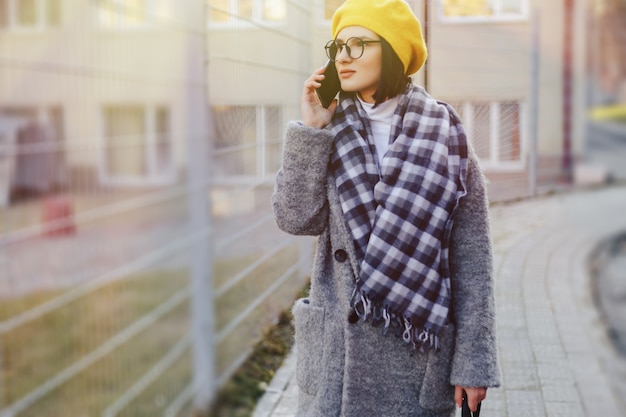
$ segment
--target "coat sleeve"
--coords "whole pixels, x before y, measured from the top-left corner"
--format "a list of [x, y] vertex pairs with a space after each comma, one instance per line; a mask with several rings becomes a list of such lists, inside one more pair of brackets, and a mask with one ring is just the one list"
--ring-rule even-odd
[[489, 225], [488, 208], [484, 178], [474, 155], [470, 153], [466, 185], [468, 189], [467, 195], [461, 199], [457, 211], [450, 244], [451, 285], [453, 318], [456, 324], [456, 342], [452, 365], [451, 384], [468, 387], [496, 387], [500, 385], [500, 374], [498, 366], [496, 332], [492, 249]]
[[329, 212], [326, 186], [328, 167], [333, 138], [332, 133], [328, 130], [321, 130], [301, 125], [296, 122], [291, 122], [287, 130], [284, 147], [282, 168], [278, 171], [272, 201], [275, 220], [279, 228], [288, 233], [298, 235], [320, 235], [326, 226]]

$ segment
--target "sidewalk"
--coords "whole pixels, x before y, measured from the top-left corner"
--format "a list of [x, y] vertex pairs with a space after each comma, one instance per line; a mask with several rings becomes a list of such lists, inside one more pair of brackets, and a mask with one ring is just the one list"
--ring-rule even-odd
[[[495, 417], [539, 416], [552, 417], [626, 417], [626, 359], [617, 354], [610, 343], [602, 319], [594, 305], [593, 292], [586, 265], [588, 255], [600, 240], [626, 228], [626, 186], [582, 191], [493, 206], [490, 211], [493, 242], [499, 348], [503, 387], [489, 390], [481, 415]], [[296, 353], [292, 352], [258, 404], [253, 417], [289, 417], [295, 414], [297, 391], [294, 372]]]

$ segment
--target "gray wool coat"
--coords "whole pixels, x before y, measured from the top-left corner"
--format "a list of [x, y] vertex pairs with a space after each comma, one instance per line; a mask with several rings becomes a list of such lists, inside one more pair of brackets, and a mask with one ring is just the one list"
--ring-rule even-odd
[[449, 417], [455, 414], [454, 385], [470, 387], [493, 387], [499, 385], [495, 329], [491, 247], [484, 180], [474, 154], [470, 149], [467, 183], [468, 193], [461, 201], [456, 211], [450, 247], [452, 306], [450, 321], [440, 336], [441, 350], [422, 353], [403, 344], [402, 339], [390, 334], [383, 336], [381, 330], [367, 322], [349, 323], [350, 299], [359, 271], [351, 235], [345, 223], [334, 180], [328, 169], [333, 137], [330, 131], [315, 129], [291, 121], [286, 134], [283, 166], [278, 172], [272, 201], [276, 223], [282, 230], [295, 235], [319, 235], [308, 298], [298, 300], [293, 308], [297, 357], [296, 379], [299, 386], [297, 417]]

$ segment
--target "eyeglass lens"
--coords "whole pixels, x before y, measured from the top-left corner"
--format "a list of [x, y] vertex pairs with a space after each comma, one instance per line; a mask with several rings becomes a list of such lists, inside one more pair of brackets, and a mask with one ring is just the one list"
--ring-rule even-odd
[[326, 52], [327, 56], [330, 60], [336, 60], [337, 54], [340, 54], [343, 50], [345, 48], [348, 55], [351, 59], [357, 59], [362, 56], [364, 51], [365, 41], [359, 38], [353, 37], [347, 40], [345, 44], [338, 41], [332, 40], [327, 43], [325, 47]]

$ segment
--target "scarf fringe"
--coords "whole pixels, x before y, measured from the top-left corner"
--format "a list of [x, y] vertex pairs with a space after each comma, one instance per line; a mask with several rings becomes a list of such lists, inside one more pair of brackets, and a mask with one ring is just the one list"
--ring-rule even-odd
[[360, 321], [365, 322], [370, 320], [372, 325], [376, 327], [383, 326], [382, 332], [385, 336], [391, 329], [396, 337], [401, 337], [406, 345], [411, 345], [413, 349], [423, 352], [430, 350], [440, 351], [440, 345], [439, 336], [435, 334], [428, 328], [415, 326], [411, 319], [397, 314], [391, 311], [388, 307], [374, 303], [364, 294], [360, 295], [353, 297], [353, 308]]

